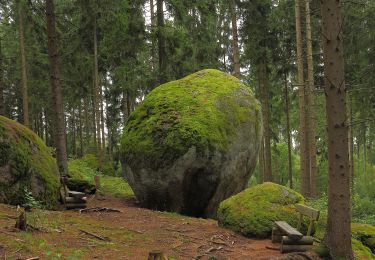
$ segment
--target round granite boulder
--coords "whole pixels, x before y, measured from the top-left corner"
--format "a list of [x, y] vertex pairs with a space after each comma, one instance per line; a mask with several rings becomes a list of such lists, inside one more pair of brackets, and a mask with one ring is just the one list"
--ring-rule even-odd
[[[221, 202], [217, 214], [218, 222], [220, 226], [228, 228], [249, 237], [265, 238], [270, 236], [275, 221], [285, 221], [297, 228], [299, 218], [299, 214], [295, 208], [295, 204], [305, 202], [302, 195], [284, 186], [269, 182], [267, 182], [247, 189]], [[302, 229], [304, 233], [307, 229], [308, 221], [304, 218]]]
[[25, 194], [31, 192], [34, 198], [47, 208], [52, 209], [56, 208], [59, 200], [59, 177], [58, 168], [55, 159], [51, 156], [51, 151], [35, 133], [25, 126], [7, 118], [0, 116], [0, 203], [4, 203], [17, 205], [21, 205], [25, 203]]
[[197, 72], [182, 79], [163, 84], [152, 91], [130, 116], [124, 129], [121, 146], [123, 170], [126, 178], [134, 191], [137, 198], [142, 205], [148, 208], [177, 212], [192, 216], [215, 217], [217, 208], [221, 201], [243, 190], [247, 185], [248, 180], [256, 164], [262, 129], [260, 104], [255, 98], [250, 88], [240, 82], [237, 78], [217, 70], [208, 69]]

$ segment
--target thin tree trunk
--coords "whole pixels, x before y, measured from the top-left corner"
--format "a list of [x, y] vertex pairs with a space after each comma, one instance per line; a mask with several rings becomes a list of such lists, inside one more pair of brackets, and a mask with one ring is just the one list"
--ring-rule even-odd
[[270, 119], [269, 96], [269, 84], [268, 79], [267, 64], [265, 58], [261, 62], [261, 78], [262, 94], [263, 110], [262, 108], [263, 115], [264, 147], [264, 181], [267, 182], [272, 181], [272, 176], [271, 153], [271, 138]]
[[234, 72], [234, 76], [238, 78], [241, 76], [240, 69], [239, 49], [238, 44], [238, 33], [237, 24], [236, 5], [235, 0], [230, 0], [230, 9], [231, 13], [232, 33], [232, 42], [233, 54]]
[[259, 179], [260, 183], [263, 183], [264, 181], [264, 140], [262, 136], [260, 147], [259, 156]]
[[152, 32], [151, 39], [151, 58], [152, 68], [154, 72], [156, 69], [156, 55], [155, 36], [155, 29], [156, 25], [155, 18], [154, 4], [154, 0], [150, 0], [150, 5], [151, 23], [151, 34]]
[[23, 124], [26, 126], [30, 126], [29, 117], [28, 96], [27, 76], [26, 61], [26, 54], [24, 40], [24, 16], [23, 5], [22, 0], [18, 0], [18, 4], [19, 26], [19, 42], [21, 58], [21, 74], [22, 88], [23, 120]]
[[[89, 115], [89, 99], [88, 95], [83, 99], [84, 101], [84, 109], [85, 127], [85, 142], [86, 148], [89, 145], [90, 141], [90, 132]], [[85, 154], [84, 150], [82, 150], [82, 157]]]
[[285, 104], [286, 124], [287, 143], [288, 149], [288, 175], [289, 185], [291, 189], [293, 188], [293, 184], [292, 167], [292, 154], [291, 150], [292, 150], [291, 144], [290, 125], [289, 103], [289, 95], [287, 79], [287, 75], [285, 72], [284, 76], [285, 88], [284, 92]]
[[102, 150], [105, 155], [105, 133], [104, 129], [105, 125], [104, 126], [105, 122], [104, 114], [103, 93], [101, 85], [99, 88], [100, 90], [100, 103], [101, 121], [101, 127], [102, 149]]
[[79, 112], [78, 117], [79, 115], [79, 131], [80, 147], [80, 157], [82, 157], [84, 153], [84, 147], [83, 136], [83, 132], [82, 125], [83, 127], [82, 120], [82, 98], [79, 103], [79, 107], [78, 112]]
[[100, 110], [99, 84], [98, 61], [97, 35], [96, 18], [95, 16], [94, 21], [94, 30], [93, 34], [94, 52], [94, 87], [93, 91], [94, 95], [94, 104], [96, 120], [96, 127], [97, 135], [96, 133], [97, 145], [97, 151], [99, 171], [102, 169], [103, 157], [102, 151], [101, 136], [101, 126], [100, 119], [101, 115]]
[[164, 15], [163, 4], [163, 0], [156, 0], [157, 2], [157, 33], [158, 43], [159, 73], [159, 84], [162, 84], [166, 82], [166, 58], [165, 45], [165, 41], [163, 33], [164, 25]]
[[350, 94], [348, 92], [347, 97], [347, 104], [348, 108], [347, 109], [348, 113], [349, 125], [348, 139], [349, 151], [349, 160], [350, 170], [351, 190], [351, 194], [354, 194], [354, 149], [353, 132], [353, 128], [352, 124], [353, 120], [352, 109], [352, 102]]
[[72, 112], [72, 141], [73, 155], [76, 156], [77, 154], [76, 137], [76, 123], [75, 110], [73, 107]]
[[307, 64], [308, 84], [309, 86], [307, 91], [308, 95], [308, 111], [309, 119], [308, 128], [309, 146], [310, 186], [310, 197], [317, 197], [316, 183], [317, 175], [317, 157], [316, 124], [316, 110], [315, 99], [316, 101], [315, 93], [314, 70], [313, 60], [312, 43], [311, 23], [310, 12], [310, 0], [305, 0], [305, 8], [306, 30], [307, 58]]
[[4, 77], [3, 64], [2, 48], [1, 45], [1, 38], [0, 40], [0, 115], [5, 116], [5, 111], [4, 94], [4, 88], [5, 90], [3, 78]]
[[125, 91], [124, 90], [122, 100], [122, 104], [123, 120], [123, 124], [126, 125], [126, 122], [128, 117], [127, 98], [127, 92]]
[[53, 0], [46, 0], [47, 33], [48, 39], [48, 52], [50, 67], [50, 73], [52, 93], [55, 123], [54, 136], [55, 134], [56, 157], [59, 168], [60, 174], [62, 176], [68, 176], [67, 157], [65, 137], [65, 127], [63, 107], [63, 103], [60, 86], [58, 61], [57, 42], [56, 43], [57, 38], [55, 28], [55, 22], [54, 5]]
[[296, 39], [297, 53], [298, 82], [299, 94], [299, 128], [300, 150], [300, 164], [301, 186], [301, 192], [305, 197], [310, 195], [309, 192], [310, 183], [309, 168], [309, 157], [307, 144], [306, 131], [306, 117], [305, 104], [306, 104], [304, 80], [303, 61], [302, 39], [301, 26], [300, 0], [295, 0]]
[[325, 237], [325, 241], [330, 251], [332, 259], [354, 259], [351, 240], [350, 192], [350, 168], [348, 160], [349, 156], [347, 116], [346, 109], [346, 94], [344, 66], [342, 25], [340, 5], [340, 1], [336, 0], [326, 0], [321, 2], [323, 46], [324, 68], [324, 82], [326, 98], [326, 104], [328, 139], [328, 162], [329, 166], [328, 195], [328, 212], [327, 227]]

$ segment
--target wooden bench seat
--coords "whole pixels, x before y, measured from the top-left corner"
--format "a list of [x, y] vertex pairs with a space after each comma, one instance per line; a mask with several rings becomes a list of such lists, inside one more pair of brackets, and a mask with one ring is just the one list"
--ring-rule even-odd
[[276, 226], [286, 235], [291, 239], [294, 240], [298, 240], [302, 239], [303, 235], [302, 233], [301, 233], [296, 229], [288, 224], [287, 222], [283, 221], [275, 221]]
[[[280, 249], [282, 253], [291, 252], [299, 252], [303, 251], [310, 250], [313, 244], [313, 238], [311, 235], [313, 231], [315, 223], [319, 218], [320, 212], [312, 208], [301, 204], [296, 204], [296, 210], [299, 214], [299, 219], [297, 228], [293, 227], [285, 221], [275, 221], [276, 226], [272, 231], [272, 242], [277, 243], [281, 242], [281, 245]], [[303, 217], [309, 217], [310, 223], [305, 237], [300, 231], [299, 231], [302, 225]]]

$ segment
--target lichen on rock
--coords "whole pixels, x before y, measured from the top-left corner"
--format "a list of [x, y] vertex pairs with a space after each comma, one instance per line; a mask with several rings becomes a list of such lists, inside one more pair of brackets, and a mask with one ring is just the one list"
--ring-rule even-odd
[[[292, 226], [297, 227], [299, 218], [299, 214], [295, 209], [295, 204], [305, 202], [302, 195], [284, 186], [269, 182], [267, 182], [247, 189], [227, 199], [220, 204], [217, 215], [219, 225], [224, 227], [229, 228], [246, 236], [252, 237], [263, 238], [269, 237], [274, 226], [274, 221], [282, 220], [287, 222]], [[307, 221], [302, 224], [306, 230]]]
[[250, 88], [234, 77], [216, 70], [209, 69], [197, 72], [182, 79], [163, 84], [152, 91], [130, 116], [125, 127], [121, 144], [123, 168], [126, 176], [138, 199], [144, 206], [161, 210], [174, 211], [189, 215], [214, 217], [218, 204], [224, 199], [244, 189], [255, 166], [261, 137], [261, 117], [260, 104], [255, 98]]
[[31, 192], [36, 200], [40, 201], [46, 208], [53, 209], [57, 207], [59, 196], [59, 185], [58, 170], [56, 162], [52, 155], [51, 151], [37, 135], [28, 128], [10, 119], [0, 116], [0, 202], [11, 204], [23, 204], [25, 189]]

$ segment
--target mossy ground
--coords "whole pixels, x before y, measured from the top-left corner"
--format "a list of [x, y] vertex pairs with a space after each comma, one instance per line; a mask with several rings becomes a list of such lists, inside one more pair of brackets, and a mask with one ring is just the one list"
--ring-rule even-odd
[[225, 150], [230, 140], [234, 136], [236, 128], [242, 123], [250, 121], [260, 129], [260, 104], [255, 98], [250, 88], [242, 84], [237, 78], [216, 70], [208, 69], [193, 74], [179, 80], [170, 82], [160, 86], [152, 91], [130, 116], [124, 131], [122, 141], [122, 152], [127, 155], [132, 154], [138, 154], [137, 158], [152, 158], [155, 164], [163, 164], [184, 154], [190, 147], [195, 146], [198, 151], [213, 148]]
[[[375, 259], [375, 253], [374, 249], [375, 245], [375, 226], [367, 224], [362, 224], [352, 223], [351, 227], [352, 229], [352, 243], [354, 254], [357, 259]], [[320, 216], [319, 220], [317, 224], [317, 228], [316, 232], [314, 236], [320, 240], [324, 241], [324, 236], [326, 231], [327, 215], [327, 209], [319, 208], [320, 212]], [[310, 205], [315, 207], [314, 202], [308, 201], [308, 204], [312, 204]]]
[[[44, 183], [45, 190], [38, 195], [33, 194], [37, 200], [41, 202], [46, 208], [56, 208], [59, 196], [59, 174], [55, 159], [52, 156], [52, 152], [36, 134], [28, 128], [10, 119], [0, 116], [0, 167], [9, 162], [11, 163], [13, 177], [19, 184], [19, 191], [17, 196], [10, 198], [0, 198], [4, 202], [14, 204], [22, 204], [24, 191], [25, 188], [31, 191], [30, 181], [32, 176]], [[0, 184], [0, 190], [3, 190], [5, 194], [9, 193], [9, 189], [13, 189], [13, 183]]]
[[[280, 185], [272, 183], [266, 183], [249, 188], [238, 194], [231, 197], [220, 204], [218, 211], [218, 216], [219, 224], [224, 227], [227, 227], [246, 236], [264, 238], [269, 237], [274, 226], [274, 221], [283, 220], [296, 227], [298, 223], [299, 215], [295, 209], [295, 204], [304, 202], [303, 196], [292, 190]], [[306, 225], [307, 221], [303, 224]]]

